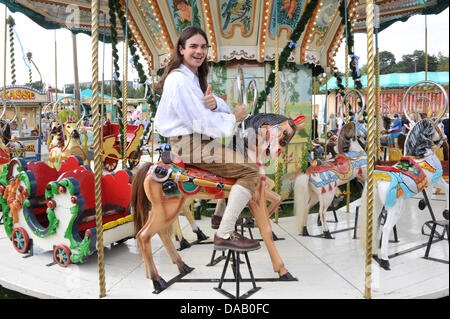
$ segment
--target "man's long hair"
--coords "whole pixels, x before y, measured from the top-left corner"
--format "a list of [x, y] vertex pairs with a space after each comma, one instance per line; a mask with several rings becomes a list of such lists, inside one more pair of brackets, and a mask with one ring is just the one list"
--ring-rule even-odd
[[[183, 60], [183, 54], [182, 56], [179, 49], [180, 45], [185, 50], [186, 41], [193, 36], [197, 34], [202, 35], [205, 39], [208, 46], [208, 40], [206, 34], [203, 30], [195, 26], [191, 26], [184, 29], [180, 35], [176, 45], [175, 49], [172, 53], [169, 61], [165, 69], [161, 79], [156, 86], [156, 90], [161, 91], [163, 90], [164, 83], [166, 78], [171, 71], [177, 68], [182, 64]], [[204, 94], [207, 88], [207, 77], [209, 70], [206, 56], [205, 59], [201, 66], [198, 69], [197, 75], [199, 79], [200, 86]]]

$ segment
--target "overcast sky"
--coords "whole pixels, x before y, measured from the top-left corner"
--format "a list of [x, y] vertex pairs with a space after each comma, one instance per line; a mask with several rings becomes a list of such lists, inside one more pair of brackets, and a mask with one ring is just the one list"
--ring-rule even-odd
[[[56, 30], [45, 30], [20, 12], [12, 14], [16, 22], [16, 30], [22, 44], [25, 53], [31, 51], [35, 62], [41, 73], [44, 83], [55, 85], [55, 36], [57, 45], [57, 88], [62, 88], [63, 84], [74, 83], [74, 76], [72, 39], [69, 31], [64, 29]], [[397, 22], [379, 34], [379, 45], [380, 51], [387, 50], [394, 54], [397, 61], [401, 60], [402, 55], [412, 53], [415, 49], [425, 50], [425, 16], [412, 16], [407, 22]], [[449, 8], [438, 15], [428, 16], [427, 20], [428, 32], [428, 53], [437, 55], [439, 51], [448, 56], [449, 52]], [[91, 37], [79, 33], [77, 37], [79, 82], [90, 82], [92, 78], [91, 71]], [[105, 79], [111, 79], [111, 45], [105, 45], [105, 58], [103, 63], [103, 44], [99, 43], [99, 73], [100, 81], [104, 64]], [[15, 53], [17, 83], [24, 83], [28, 81], [28, 69], [23, 61], [21, 49], [16, 38]], [[367, 62], [367, 52], [366, 47], [367, 39], [365, 34], [355, 34], [355, 54], [360, 56], [360, 67]], [[2, 57], [4, 52], [4, 18], [5, 6], [1, 3], [0, 8], [1, 21], [0, 50]], [[344, 47], [342, 44], [335, 59], [340, 72], [344, 72]], [[9, 60], [9, 50], [7, 56], [7, 85], [11, 84]], [[137, 72], [129, 67], [128, 81], [137, 78]], [[3, 58], [0, 64], [1, 83], [3, 83], [4, 69], [4, 63]], [[37, 71], [32, 68], [33, 81], [39, 81], [39, 76]], [[119, 52], [122, 57], [122, 44], [119, 44]], [[121, 71], [124, 63], [120, 61]], [[139, 60], [145, 63], [144, 59]]]

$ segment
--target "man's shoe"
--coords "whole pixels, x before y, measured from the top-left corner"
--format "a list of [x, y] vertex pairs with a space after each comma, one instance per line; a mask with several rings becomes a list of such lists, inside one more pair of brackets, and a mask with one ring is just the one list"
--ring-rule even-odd
[[214, 229], [218, 229], [220, 225], [221, 219], [222, 221], [222, 216], [212, 215], [211, 222], [211, 228]]
[[230, 233], [225, 236], [227, 238], [221, 238], [216, 235], [214, 237], [214, 250], [224, 250], [229, 249], [234, 250], [240, 252], [245, 252], [259, 249], [261, 247], [259, 241], [246, 238], [246, 237], [235, 231]]

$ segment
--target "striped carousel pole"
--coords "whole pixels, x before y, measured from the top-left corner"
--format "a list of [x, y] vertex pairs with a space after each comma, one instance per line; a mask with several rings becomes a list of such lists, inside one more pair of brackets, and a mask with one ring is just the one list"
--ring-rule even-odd
[[374, 99], [375, 95], [374, 84], [374, 4], [373, 0], [367, 0], [366, 5], [366, 20], [367, 36], [368, 82], [367, 86], [368, 94], [367, 112], [368, 124], [368, 132], [366, 152], [367, 154], [367, 205], [366, 243], [365, 276], [365, 298], [370, 299], [371, 297], [371, 277], [372, 273], [371, 269], [372, 257], [372, 244], [373, 222], [373, 188], [374, 180], [373, 176], [374, 166], [375, 135], [374, 128], [375, 123], [374, 114]]
[[93, 118], [94, 140], [94, 168], [95, 202], [95, 209], [97, 236], [97, 241], [96, 246], [98, 254], [99, 282], [100, 288], [100, 298], [105, 297], [106, 295], [106, 289], [104, 263], [103, 234], [102, 215], [102, 203], [101, 182], [103, 166], [102, 165], [102, 157], [100, 151], [100, 139], [99, 102], [99, 94], [98, 79], [99, 75], [98, 64], [98, 32], [99, 4], [99, 0], [92, 0], [91, 5], [91, 21], [92, 43], [92, 84], [93, 98], [92, 102]]
[[124, 61], [123, 86], [123, 90], [122, 88], [123, 96], [122, 121], [123, 125], [124, 143], [125, 144], [123, 148], [124, 150], [122, 156], [122, 168], [126, 168], [126, 164], [127, 158], [125, 148], [126, 150], [127, 138], [127, 125], [128, 103], [127, 99], [128, 89], [128, 40], [129, 42], [128, 35], [128, 0], [126, 2], [126, 18], [124, 47]]
[[10, 55], [11, 75], [11, 84], [14, 85], [16, 84], [16, 71], [15, 66], [14, 45], [14, 30], [15, 22], [12, 16], [8, 16], [7, 22], [9, 27], [9, 35]]
[[[274, 104], [275, 110], [274, 108], [274, 113], [279, 114], [279, 57], [279, 50], [278, 45], [279, 47], [278, 24], [278, 2], [276, 2], [275, 21], [276, 19], [275, 26], [276, 24], [275, 47], [275, 87]], [[278, 155], [275, 161], [275, 188], [276, 192], [279, 192], [279, 166]], [[279, 211], [278, 207], [275, 211], [275, 221], [278, 225]]]
[[[345, 1], [345, 57], [345, 88], [346, 92], [348, 89], [349, 83], [349, 69], [348, 56], [349, 52], [348, 43], [348, 31], [347, 27], [348, 23], [348, 18], [347, 13], [348, 9], [347, 4], [347, 0], [343, 0]], [[348, 214], [350, 211], [350, 183], [349, 181], [346, 185], [346, 210]], [[350, 115], [349, 104], [345, 101], [344, 100], [345, 110], [345, 122], [348, 123], [350, 122]]]

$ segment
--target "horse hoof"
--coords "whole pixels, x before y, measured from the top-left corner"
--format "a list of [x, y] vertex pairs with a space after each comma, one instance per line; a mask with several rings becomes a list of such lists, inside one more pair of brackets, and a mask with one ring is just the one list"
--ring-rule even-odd
[[421, 199], [418, 203], [418, 207], [420, 210], [424, 210], [426, 206], [426, 203], [424, 199]]
[[288, 272], [287, 273], [281, 276], [280, 275], [280, 280], [283, 281], [298, 281], [298, 279], [294, 277]]
[[329, 239], [334, 239], [331, 234], [330, 231], [324, 231], [323, 236], [324, 234], [324, 238]]
[[309, 234], [306, 225], [305, 227], [304, 225], [303, 230], [301, 235], [304, 236], [311, 236]]
[[191, 246], [189, 242], [184, 238], [182, 238], [182, 240], [180, 242], [180, 249], [178, 250], [184, 250], [182, 249], [190, 248]]
[[167, 288], [168, 286], [167, 282], [162, 278], [156, 280], [155, 279], [151, 280], [153, 281], [153, 285], [155, 290], [153, 292], [154, 294], [158, 294]]
[[183, 264], [182, 268], [180, 270], [180, 274], [186, 275], [187, 274], [193, 271], [196, 268], [189, 267], [188, 265], [184, 264]]
[[389, 260], [385, 260], [378, 257], [378, 255], [373, 255], [373, 259], [379, 264], [379, 266], [387, 271], [391, 270]]
[[449, 210], [447, 209], [446, 208], [443, 212], [443, 217], [447, 220], [449, 220]]
[[197, 234], [197, 238], [198, 242], [200, 242], [209, 238], [210, 237], [207, 237], [199, 228], [195, 233]]

